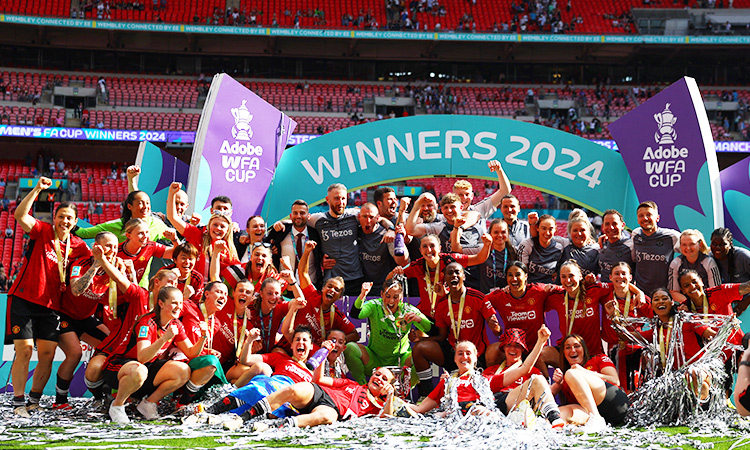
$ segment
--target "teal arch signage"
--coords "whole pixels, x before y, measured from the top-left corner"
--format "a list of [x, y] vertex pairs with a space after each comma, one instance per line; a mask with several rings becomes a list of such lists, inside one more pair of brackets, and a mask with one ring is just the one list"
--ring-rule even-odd
[[329, 184], [342, 183], [350, 190], [388, 182], [439, 176], [466, 176], [493, 180], [497, 178], [487, 168], [487, 161], [498, 159], [512, 183], [535, 188], [582, 205], [599, 213], [611, 208], [619, 210], [629, 224], [636, 224], [635, 216], [638, 200], [627, 170], [620, 155], [607, 148], [571, 134], [540, 125], [494, 117], [455, 115], [424, 115], [378, 121], [344, 129], [317, 138], [286, 150], [281, 158], [264, 205], [263, 215], [269, 222], [288, 216], [291, 203], [300, 197], [312, 205], [323, 203]]

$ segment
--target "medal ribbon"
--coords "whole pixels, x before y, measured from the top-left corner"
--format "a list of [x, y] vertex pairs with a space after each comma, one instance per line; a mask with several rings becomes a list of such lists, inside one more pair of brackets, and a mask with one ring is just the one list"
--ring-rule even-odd
[[190, 286], [191, 281], [191, 277], [192, 271], [190, 271], [187, 276], [185, 282], [183, 289], [183, 299], [188, 299], [189, 295], [188, 286]]
[[[325, 339], [326, 335], [325, 330], [324, 313], [321, 305], [320, 312], [320, 319], [321, 335], [321, 339]], [[335, 305], [331, 305], [330, 314], [330, 322], [332, 328], [333, 326], [334, 317], [335, 309]]]
[[669, 348], [669, 342], [671, 338], [671, 334], [674, 320], [674, 318], [670, 318], [669, 324], [664, 325], [663, 323], [660, 327], [658, 334], [660, 352], [660, 356], [663, 370], [666, 370], [667, 351]]
[[239, 359], [241, 352], [242, 347], [246, 338], [245, 332], [247, 325], [247, 314], [243, 315], [242, 327], [238, 331], [238, 318], [235, 312], [233, 316], [233, 330], [235, 338], [236, 356]]
[[272, 327], [273, 317], [273, 309], [271, 309], [269, 316], [268, 324], [267, 329], [263, 323], [264, 318], [262, 310], [259, 311], [261, 330], [262, 339], [264, 350], [270, 352], [271, 348], [271, 337], [273, 333]]
[[54, 248], [56, 253], [58, 270], [61, 286], [61, 290], [64, 290], [65, 286], [65, 273], [68, 261], [68, 257], [70, 253], [70, 236], [69, 235], [66, 243], [64, 259], [61, 250], [59, 241], [56, 236], [53, 241]]
[[566, 321], [568, 330], [567, 334], [571, 334], [577, 310], [580, 297], [580, 290], [579, 290], [574, 301], [573, 308], [573, 313], [571, 318], [570, 311], [568, 308], [569, 300], [567, 290], [564, 297], [564, 305], [565, 309]]
[[454, 318], [452, 305], [453, 301], [450, 299], [448, 299], [449, 316], [451, 321], [451, 329], [453, 332], [456, 342], [459, 342], [459, 337], [461, 326], [465, 300], [466, 296], [466, 290], [464, 290], [461, 295], [457, 320], [457, 322]]
[[204, 321], [207, 327], [206, 335], [207, 339], [206, 343], [208, 348], [212, 349], [214, 333], [215, 316], [211, 316], [209, 321], [207, 310], [205, 303], [200, 303], [199, 306], [202, 313], [204, 317]]
[[430, 303], [431, 307], [431, 314], [434, 318], [435, 313], [437, 294], [436, 287], [438, 283], [439, 279], [440, 267], [440, 262], [439, 259], [435, 271], [434, 280], [432, 283], [429, 276], [429, 269], [425, 260], [425, 275], [426, 289]]

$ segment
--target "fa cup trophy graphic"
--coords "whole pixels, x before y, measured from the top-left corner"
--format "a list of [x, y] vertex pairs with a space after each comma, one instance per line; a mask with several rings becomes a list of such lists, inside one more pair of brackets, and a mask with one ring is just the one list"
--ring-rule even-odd
[[250, 121], [252, 120], [253, 116], [247, 108], [246, 105], [246, 100], [242, 100], [242, 105], [238, 108], [232, 108], [231, 112], [235, 120], [235, 124], [232, 128], [232, 134], [235, 139], [248, 141], [253, 136], [253, 132], [250, 126]]
[[654, 118], [657, 123], [658, 127], [655, 137], [656, 142], [661, 145], [666, 144], [674, 144], [677, 134], [673, 127], [677, 120], [673, 113], [669, 109], [671, 103], [667, 103], [664, 110], [660, 113], [654, 114]]

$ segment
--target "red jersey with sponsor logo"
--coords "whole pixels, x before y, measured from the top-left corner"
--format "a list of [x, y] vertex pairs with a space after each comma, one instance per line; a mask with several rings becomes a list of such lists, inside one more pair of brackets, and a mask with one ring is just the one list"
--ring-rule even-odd
[[538, 338], [538, 331], [544, 323], [545, 302], [549, 294], [544, 284], [534, 283], [527, 285], [526, 291], [521, 298], [516, 298], [510, 293], [509, 288], [497, 289], [484, 296], [499, 314], [505, 329], [512, 328], [522, 329], [526, 334], [526, 344], [529, 349], [533, 348]]
[[546, 304], [546, 311], [553, 310], [557, 312], [560, 326], [561, 337], [556, 344], [561, 344], [564, 337], [571, 333], [578, 334], [582, 336], [591, 354], [605, 353], [602, 345], [600, 304], [604, 304], [608, 299], [609, 291], [597, 283], [587, 288], [584, 296], [582, 291], [579, 295], [579, 300], [577, 306], [574, 298], [568, 299], [567, 312], [565, 308], [565, 290], [559, 286], [555, 286], [555, 291], [548, 298]]
[[97, 307], [100, 302], [108, 303], [108, 293], [110, 278], [102, 269], [99, 269], [92, 279], [88, 287], [84, 290], [80, 296], [74, 296], [70, 287], [74, 282], [82, 277], [93, 265], [93, 257], [84, 257], [75, 261], [69, 266], [68, 275], [68, 287], [63, 294], [60, 303], [59, 311], [75, 320], [82, 320], [92, 316], [95, 312]]
[[[625, 299], [617, 299], [617, 305], [619, 312], [622, 316], [633, 317], [642, 317], [649, 318], [653, 317], [653, 310], [651, 306], [649, 298], [645, 296], [643, 305], [635, 307], [635, 299], [631, 298], [631, 302], [627, 314], [625, 312]], [[604, 340], [610, 344], [618, 344], [619, 337], [612, 326], [612, 321], [606, 313], [602, 313], [602, 336]], [[614, 296], [614, 289], [612, 283], [602, 283], [602, 287], [606, 289], [608, 293], [602, 304], [604, 305], [608, 301], [612, 300]], [[623, 349], [628, 354], [641, 347], [628, 342]], [[643, 326], [637, 326], [636, 329], [640, 330]]]
[[272, 353], [262, 354], [263, 362], [272, 367], [274, 375], [282, 375], [290, 377], [295, 382], [308, 382], [312, 381], [312, 372], [301, 363], [288, 356], [276, 352]]
[[119, 297], [123, 300], [123, 303], [118, 305], [119, 320], [116, 327], [110, 328], [110, 333], [97, 347], [97, 351], [101, 351], [108, 355], [114, 354], [117, 350], [125, 348], [133, 332], [137, 319], [148, 312], [149, 302], [149, 291], [139, 286], [135, 283], [131, 283], [127, 291]]
[[[732, 315], [734, 312], [732, 306], [732, 302], [741, 300], [742, 296], [739, 291], [740, 284], [724, 284], [705, 289], [708, 306], [708, 314]], [[731, 344], [740, 345], [742, 344], [743, 333], [739, 330], [735, 328], [731, 333], [727, 341]], [[687, 302], [690, 311], [700, 314], [703, 313], [702, 305], [697, 307], [689, 298]], [[725, 360], [731, 356], [731, 351], [725, 350]]]
[[[419, 289], [420, 300], [417, 307], [423, 314], [431, 320], [435, 318], [431, 310], [431, 301], [428, 292], [428, 285], [425, 276], [428, 272], [426, 263], [424, 258], [420, 258], [415, 261], [411, 262], [408, 267], [404, 268], [404, 275], [409, 278], [416, 278], [418, 283]], [[468, 255], [456, 253], [439, 253], [440, 262], [437, 268], [438, 278], [438, 285], [443, 282], [443, 269], [449, 264], [453, 262], [457, 262], [465, 268], [468, 267]], [[436, 305], [440, 303], [444, 300], [444, 296], [438, 294], [436, 301]], [[434, 278], [435, 274], [433, 271], [430, 275], [430, 284], [434, 283]], [[438, 293], [442, 289], [438, 287]]]
[[483, 372], [483, 376], [487, 377], [490, 381], [490, 387], [493, 392], [508, 392], [515, 388], [520, 386], [534, 375], [541, 375], [541, 372], [536, 367], [532, 367], [531, 371], [515, 380], [510, 381], [507, 385], [505, 385], [506, 381], [504, 378], [504, 373], [511, 367], [505, 367], [505, 363], [489, 367]]
[[348, 379], [332, 379], [332, 387], [324, 386], [320, 386], [331, 398], [338, 408], [341, 420], [345, 420], [349, 418], [363, 416], [369, 414], [378, 414], [383, 406], [373, 403], [368, 395], [368, 387], [360, 385], [353, 381]]
[[[478, 392], [475, 389], [471, 381], [471, 371], [465, 374], [456, 378], [450, 377], [451, 383], [457, 383], [456, 387], [456, 391], [459, 403], [466, 402], [476, 401], [480, 399]], [[441, 378], [439, 383], [435, 389], [427, 396], [439, 404], [441, 401], [445, 393], [445, 379]]]
[[[484, 294], [471, 288], [466, 287], [466, 292], [458, 337], [458, 341], [468, 340], [474, 343], [477, 348], [478, 355], [483, 354], [486, 346], [486, 339], [484, 331], [485, 325], [485, 321], [494, 315], [495, 311], [490, 302], [485, 299]], [[453, 321], [451, 319], [449, 307], [449, 299], [438, 304], [435, 316], [436, 326], [443, 328], [449, 328], [448, 339], [451, 346], [455, 347], [457, 340], [453, 330], [449, 329], [455, 324], [458, 325], [459, 309], [459, 303], [452, 303]]]
[[165, 342], [149, 362], [151, 362], [164, 356], [173, 342], [180, 342], [188, 340], [183, 325], [179, 320], [172, 320], [163, 327], [159, 326], [155, 319], [155, 315], [150, 313], [140, 319], [136, 324], [134, 331], [125, 347], [116, 352], [123, 358], [128, 359], [138, 359], [137, 342], [146, 341], [149, 345], [152, 344], [164, 334], [169, 326], [175, 323], [178, 329], [178, 333], [170, 339]]
[[151, 262], [152, 257], [162, 258], [167, 248], [166, 246], [152, 241], [148, 241], [145, 246], [141, 247], [136, 254], [131, 254], [125, 250], [125, 242], [119, 244], [117, 256], [124, 260], [131, 260], [133, 264], [136, 275], [136, 279], [139, 284], [143, 276]]
[[[300, 325], [307, 325], [311, 330], [314, 344], [318, 346], [322, 343], [327, 333], [332, 329], [337, 329], [343, 331], [345, 335], [354, 332], [356, 329], [344, 312], [334, 305], [329, 312], [321, 312], [322, 299], [321, 292], [317, 290], [314, 286], [310, 285], [302, 290], [307, 302], [305, 307], [297, 311], [294, 328]], [[321, 328], [321, 314], [323, 319], [323, 326]], [[323, 327], [325, 328], [325, 333], [323, 333]]]
[[[256, 353], [269, 353], [277, 343], [277, 334], [285, 316], [289, 309], [289, 302], [283, 299], [275, 305], [270, 313], [265, 315], [260, 311], [253, 307], [246, 308], [246, 314], [248, 314], [248, 329], [257, 328], [261, 331], [261, 350]], [[297, 316], [298, 318], [300, 313], [298, 310]]]
[[[190, 300], [197, 304], [201, 300], [205, 285], [204, 282], [204, 277], [200, 273], [193, 269], [190, 274], [190, 284], [193, 288], [194, 294], [187, 299], [183, 300]], [[183, 293], [185, 286], [187, 280], [187, 276], [183, 279], [178, 278], [176, 287]], [[164, 269], [175, 269], [176, 265], [174, 263], [164, 266]]]
[[[61, 282], [58, 265], [58, 260], [54, 244], [56, 237], [52, 224], [36, 220], [34, 225], [28, 234], [29, 239], [20, 270], [8, 293], [9, 297], [15, 296], [30, 302], [56, 310], [59, 309], [61, 295], [60, 286]], [[69, 237], [70, 244], [67, 258], [68, 264], [81, 258], [92, 256], [91, 252], [84, 241], [71, 233]], [[60, 242], [59, 246], [61, 254], [65, 260], [66, 242]]]
[[[615, 368], [614, 364], [610, 358], [603, 354], [598, 354], [591, 357], [583, 366], [585, 369], [602, 374], [603, 369], [607, 367]], [[569, 403], [578, 403], [574, 395], [565, 381], [563, 380], [561, 387], [566, 399]]]
[[[194, 270], [201, 274], [204, 278], [208, 278], [208, 273], [210, 261], [203, 246], [203, 241], [204, 235], [208, 232], [205, 226], [198, 227], [191, 224], [187, 224], [183, 234], [185, 240], [195, 246], [200, 253], [195, 265]], [[229, 265], [240, 263], [238, 260], [232, 260], [226, 255], [222, 253], [220, 261], [220, 273]]]
[[[210, 349], [213, 348], [215, 349], [216, 337], [221, 326], [218, 320], [214, 317], [212, 322], [211, 317], [206, 321], [202, 310], [199, 305], [192, 302], [183, 302], [183, 311], [181, 319], [185, 330], [185, 334], [192, 343], [196, 343], [203, 333], [200, 328], [200, 323], [204, 321], [208, 323], [207, 334], [209, 336], [199, 356], [211, 354]], [[209, 347], [209, 342], [213, 345]]]

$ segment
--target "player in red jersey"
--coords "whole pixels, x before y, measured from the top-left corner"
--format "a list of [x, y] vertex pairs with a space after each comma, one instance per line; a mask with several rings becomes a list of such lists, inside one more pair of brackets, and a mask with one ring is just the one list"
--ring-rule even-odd
[[444, 300], [445, 294], [442, 289], [443, 277], [443, 270], [450, 262], [458, 262], [463, 268], [483, 263], [489, 254], [491, 241], [489, 235], [482, 235], [484, 246], [477, 255], [467, 255], [459, 253], [442, 253], [440, 241], [436, 235], [429, 234], [422, 237], [420, 241], [420, 250], [422, 258], [412, 261], [406, 268], [396, 267], [385, 279], [392, 279], [395, 274], [402, 274], [409, 278], [416, 278], [418, 283], [420, 299], [417, 308], [433, 322], [437, 304]]
[[197, 304], [202, 297], [204, 286], [204, 277], [199, 272], [195, 270], [195, 264], [199, 255], [198, 248], [187, 242], [182, 242], [174, 247], [172, 258], [174, 262], [164, 267], [171, 269], [176, 269], [178, 274], [178, 279], [176, 287], [183, 292], [183, 298]]
[[[505, 361], [499, 365], [487, 368], [483, 375], [490, 379], [490, 386], [495, 395], [496, 404], [499, 410], [506, 415], [524, 400], [528, 400], [549, 422], [554, 427], [559, 427], [564, 424], [557, 405], [552, 394], [546, 377], [535, 366], [536, 362], [540, 356], [545, 343], [551, 334], [548, 328], [542, 325], [537, 332], [536, 343], [529, 353], [526, 341], [526, 335], [522, 330], [515, 328], [507, 329], [500, 339], [500, 343], [505, 354]], [[523, 359], [525, 353], [529, 354]]]
[[200, 255], [196, 263], [195, 270], [205, 278], [209, 278], [209, 268], [214, 244], [221, 241], [226, 244], [219, 260], [222, 269], [229, 265], [239, 263], [239, 259], [233, 241], [233, 224], [231, 218], [231, 210], [227, 211], [212, 210], [212, 214], [205, 227], [199, 227], [185, 222], [177, 211], [175, 200], [175, 196], [180, 190], [181, 186], [180, 182], [172, 182], [169, 188], [167, 204], [167, 218], [175, 228], [186, 240], [197, 248]]
[[[422, 414], [430, 411], [440, 405], [445, 398], [448, 409], [440, 414], [442, 417], [459, 412], [465, 414], [469, 412], [476, 415], [487, 415], [496, 410], [495, 400], [489, 385], [489, 380], [481, 375], [481, 371], [477, 370], [477, 348], [471, 341], [461, 341], [456, 346], [454, 362], [458, 370], [452, 374], [442, 377], [437, 387], [418, 405], [409, 406], [412, 411]], [[452, 397], [453, 386], [456, 387], [455, 398]]]
[[599, 354], [590, 356], [585, 341], [581, 336], [573, 334], [565, 337], [562, 343], [563, 356], [560, 365], [553, 374], [552, 392], [556, 395], [562, 391], [568, 404], [560, 407], [563, 419], [574, 424], [585, 424], [585, 430], [589, 432], [599, 432], [609, 424], [614, 426], [622, 424], [625, 420], [629, 404], [628, 396], [619, 387], [619, 376], [614, 364], [605, 354]]
[[[545, 322], [544, 314], [546, 301], [552, 290], [550, 285], [539, 283], [528, 283], [528, 269], [522, 261], [512, 261], [505, 272], [508, 286], [502, 289], [497, 289], [487, 294], [485, 298], [490, 302], [502, 320], [505, 328], [517, 328], [524, 331], [529, 340], [528, 345], [534, 348], [537, 337], [537, 332]], [[545, 371], [548, 363], [556, 364], [559, 357], [557, 350], [552, 347], [544, 346], [541, 357], [537, 359], [536, 366], [540, 371]], [[496, 365], [504, 361], [504, 353], [500, 347], [490, 347], [485, 355], [488, 366]]]
[[298, 277], [302, 295], [306, 301], [305, 306], [298, 311], [295, 319], [294, 326], [305, 325], [310, 328], [313, 336], [313, 342], [317, 347], [321, 344], [330, 329], [338, 329], [345, 332], [347, 342], [355, 342], [360, 338], [354, 326], [349, 320], [345, 312], [335, 306], [335, 302], [339, 300], [345, 289], [344, 280], [340, 277], [334, 277], [327, 280], [319, 292], [312, 283], [309, 273], [309, 258], [312, 251], [318, 244], [314, 241], [308, 240], [298, 266]]
[[[734, 315], [733, 302], [739, 302], [743, 300], [743, 296], [750, 293], [750, 282], [739, 284], [723, 284], [706, 289], [700, 275], [696, 270], [682, 270], [679, 274], [679, 284], [681, 291], [687, 298], [683, 304], [689, 311], [700, 314], [711, 314]], [[724, 386], [728, 396], [731, 392], [733, 379], [733, 373], [737, 370], [731, 358], [733, 351], [727, 347], [724, 351], [725, 366], [728, 376]], [[726, 343], [742, 347], [743, 334], [739, 326], [735, 326]], [[739, 361], [740, 352], [738, 351], [737, 357]]]
[[[29, 214], [34, 202], [40, 192], [51, 187], [53, 181], [42, 176], [35, 186], [18, 205], [14, 214], [15, 219], [29, 236], [29, 241], [19, 273], [8, 293], [8, 297], [5, 344], [14, 344], [15, 356], [11, 370], [11, 377], [14, 391], [13, 406], [15, 415], [30, 417], [29, 410], [38, 408], [43, 389], [49, 378], [53, 359], [59, 336], [59, 320], [54, 310], [58, 310], [62, 291], [66, 290], [65, 275], [69, 262], [91, 254], [82, 239], [70, 234], [77, 221], [77, 209], [74, 203], [63, 203], [58, 206], [51, 225], [36, 219]], [[25, 388], [29, 372], [29, 363], [36, 343], [38, 362], [34, 371], [28, 406], [25, 401]]]
[[[216, 259], [212, 259], [212, 263], [210, 272], [212, 279], [219, 279], [219, 275], [230, 287], [234, 287], [239, 280], [246, 279], [252, 282], [256, 291], [259, 291], [261, 283], [268, 278], [273, 278], [280, 279], [278, 270], [273, 264], [273, 257], [271, 249], [271, 244], [262, 242], [256, 242], [250, 246], [250, 257], [246, 264], [237, 263], [224, 267], [220, 267], [220, 265], [215, 263]], [[214, 248], [223, 249], [223, 244], [219, 244]], [[287, 289], [285, 285], [283, 291]]]
[[115, 356], [110, 360], [104, 376], [108, 385], [117, 385], [118, 392], [109, 409], [110, 418], [116, 423], [121, 424], [129, 423], [129, 419], [125, 411], [124, 404], [131, 395], [142, 395], [143, 399], [136, 408], [146, 419], [151, 420], [158, 418], [157, 404], [164, 396], [179, 389], [190, 379], [190, 369], [186, 363], [165, 359], [167, 350], [173, 344], [190, 359], [199, 355], [207, 340], [206, 330], [202, 328], [203, 333], [194, 345], [186, 335], [182, 323], [178, 320], [183, 306], [182, 294], [177, 288], [164, 287], [159, 292], [156, 304], [152, 312], [139, 319], [128, 342], [117, 351]]
[[[117, 349], [126, 344], [130, 338], [138, 318], [147, 313], [150, 305], [158, 295], [160, 289], [167, 286], [175, 287], [177, 282], [177, 275], [173, 270], [161, 269], [151, 278], [148, 291], [141, 287], [133, 280], [129, 279], [122, 271], [103, 256], [104, 250], [95, 245], [93, 251], [94, 258], [110, 279], [115, 282], [120, 295], [117, 300], [121, 303], [117, 307], [121, 323], [117, 329], [112, 329], [107, 337], [97, 347], [94, 355], [87, 363], [84, 380], [87, 387], [96, 399], [104, 399], [104, 383], [103, 374], [109, 360]], [[116, 385], [109, 387], [114, 389]]]
[[[83, 257], [73, 262], [69, 267], [67, 280], [70, 287], [63, 292], [58, 312], [60, 323], [59, 347], [66, 357], [57, 369], [56, 396], [53, 409], [69, 409], [68, 398], [69, 387], [83, 354], [81, 340], [95, 348], [109, 335], [109, 330], [95, 314], [98, 305], [117, 301], [116, 286], [110, 289], [110, 279], [94, 257]], [[110, 232], [105, 231], [97, 234], [95, 238], [95, 249], [100, 248], [103, 252], [102, 257], [112, 261], [116, 260], [118, 243], [117, 236]], [[124, 269], [123, 261], [117, 261], [119, 265]]]
[[602, 285], [613, 290], [609, 296], [610, 300], [605, 303], [604, 308], [606, 313], [602, 319], [602, 338], [610, 344], [610, 355], [612, 359], [618, 360], [620, 381], [619, 385], [627, 392], [635, 391], [635, 373], [639, 370], [642, 347], [619, 337], [617, 333], [612, 326], [612, 320], [616, 317], [653, 317], [653, 311], [650, 304], [650, 300], [632, 285], [632, 275], [631, 266], [625, 261], [613, 265], [610, 272], [610, 282]]
[[[187, 362], [191, 370], [190, 378], [183, 388], [177, 407], [178, 408], [193, 402], [198, 394], [205, 386], [219, 383], [224, 384], [228, 383], [219, 359], [221, 353], [214, 348], [214, 343], [221, 327], [216, 315], [226, 305], [228, 295], [227, 288], [222, 282], [211, 282], [206, 285], [201, 301], [197, 305], [190, 302], [183, 302], [184, 311], [181, 320], [185, 329], [186, 335], [191, 342], [197, 342], [202, 336], [206, 336], [206, 344], [198, 356], [193, 358], [186, 358], [182, 361]], [[178, 354], [173, 360], [180, 360], [184, 355]]]
[[[148, 223], [145, 220], [137, 218], [132, 218], [123, 225], [123, 229], [126, 239], [118, 248], [118, 257], [124, 260], [132, 261], [137, 280], [140, 285], [145, 285], [144, 274], [148, 273], [148, 268], [153, 257], [171, 259], [173, 255], [174, 247], [168, 247], [150, 240], [150, 232]], [[163, 234], [171, 240], [177, 239], [173, 230], [169, 229]]]
[[455, 370], [454, 355], [456, 343], [463, 340], [471, 341], [477, 348], [481, 367], [484, 366], [483, 354], [487, 345], [484, 334], [485, 322], [488, 323], [493, 332], [499, 335], [501, 331], [494, 309], [481, 292], [464, 286], [465, 275], [463, 268], [460, 264], [454, 262], [445, 267], [443, 290], [448, 299], [440, 303], [435, 313], [435, 323], [439, 331], [437, 336], [424, 338], [415, 344], [412, 351], [413, 364], [420, 381], [418, 386], [420, 395], [428, 395], [433, 389], [431, 363], [434, 363], [448, 371]]
[[[591, 352], [595, 354], [604, 352], [602, 344], [601, 330], [600, 307], [608, 300], [608, 296], [611, 292], [596, 284], [588, 287], [584, 286], [582, 271], [575, 260], [568, 260], [561, 265], [559, 275], [562, 287], [548, 297], [547, 301], [546, 310], [555, 310], [558, 315], [561, 335], [566, 336], [573, 333], [583, 336]], [[558, 345], [562, 344], [560, 339]]]
[[391, 371], [383, 367], [376, 369], [365, 387], [351, 380], [330, 378], [322, 375], [324, 365], [320, 364], [313, 374], [313, 382], [297, 383], [275, 392], [257, 403], [241, 416], [237, 423], [238, 427], [245, 420], [266, 416], [277, 408], [288, 402], [301, 413], [297, 416], [287, 418], [277, 424], [284, 426], [306, 427], [333, 423], [337, 421], [370, 414], [377, 414], [383, 416], [393, 414], [394, 381], [395, 377]]

